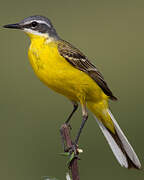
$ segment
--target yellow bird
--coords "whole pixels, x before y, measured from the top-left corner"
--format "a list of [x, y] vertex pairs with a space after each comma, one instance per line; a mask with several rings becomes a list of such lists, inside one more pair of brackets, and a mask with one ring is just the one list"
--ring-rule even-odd
[[69, 43], [61, 39], [56, 32], [50, 20], [45, 17], [36, 15], [26, 18], [19, 23], [6, 25], [3, 27], [8, 28], [20, 29], [25, 32], [29, 36], [31, 40], [31, 44], [28, 53], [30, 61], [35, 73], [41, 81], [43, 81], [48, 87], [57, 92], [67, 97], [73, 104], [73, 110], [66, 122], [68, 124], [72, 116], [78, 107], [78, 103], [80, 103], [82, 107], [82, 123], [80, 129], [76, 138], [75, 143], [77, 144], [82, 130], [88, 117], [86, 106], [94, 114], [97, 122], [113, 152], [120, 165], [126, 168], [133, 168], [140, 169], [141, 165], [139, 160], [136, 154], [125, 136], [117, 123], [109, 109], [108, 102], [109, 99], [113, 100], [117, 99], [112, 93], [102, 75], [98, 70], [88, 59], [83, 53]]

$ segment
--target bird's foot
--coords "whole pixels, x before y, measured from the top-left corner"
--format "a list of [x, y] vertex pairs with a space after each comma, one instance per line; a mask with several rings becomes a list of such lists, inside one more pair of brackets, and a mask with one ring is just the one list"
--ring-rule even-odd
[[67, 149], [66, 149], [65, 153], [68, 153], [69, 159], [67, 163], [68, 163], [69, 167], [70, 167], [71, 162], [75, 159], [76, 159], [80, 160], [79, 155], [79, 154], [83, 152], [83, 150], [78, 148], [78, 145], [74, 143], [73, 143], [71, 147]]
[[68, 159], [67, 163], [69, 168], [70, 168], [70, 166], [73, 160], [76, 159], [80, 160], [79, 155], [79, 154], [83, 152], [83, 150], [78, 148], [78, 145], [74, 143], [73, 143], [71, 147], [69, 148], [65, 148], [64, 152], [65, 151], [64, 153], [61, 153], [61, 155], [69, 157], [68, 158]]

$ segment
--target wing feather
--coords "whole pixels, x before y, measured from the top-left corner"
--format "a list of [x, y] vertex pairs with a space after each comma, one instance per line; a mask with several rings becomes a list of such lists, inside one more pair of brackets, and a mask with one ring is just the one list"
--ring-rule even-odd
[[64, 57], [71, 65], [80, 70], [84, 72], [90, 76], [100, 87], [106, 95], [110, 97], [110, 99], [114, 100], [118, 100], [117, 99], [112, 93], [107, 84], [102, 75], [98, 70], [88, 59], [82, 52], [73, 46], [69, 43], [63, 40], [60, 40], [58, 43], [58, 48], [60, 55]]

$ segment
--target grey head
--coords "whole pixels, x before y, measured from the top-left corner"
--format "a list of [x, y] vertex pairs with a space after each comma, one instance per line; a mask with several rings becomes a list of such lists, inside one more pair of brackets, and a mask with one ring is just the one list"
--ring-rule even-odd
[[58, 36], [55, 29], [52, 24], [50, 20], [47, 18], [43, 16], [37, 15], [33, 16], [31, 16], [26, 18], [18, 23], [14, 24], [5, 25], [4, 27], [7, 28], [20, 29], [28, 33], [44, 36], [45, 35], [49, 35], [47, 36], [52, 37], [58, 39]]

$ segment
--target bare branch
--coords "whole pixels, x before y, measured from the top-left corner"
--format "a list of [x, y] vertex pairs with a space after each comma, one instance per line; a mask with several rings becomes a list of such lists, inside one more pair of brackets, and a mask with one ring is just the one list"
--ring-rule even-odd
[[[70, 135], [70, 129], [67, 124], [64, 124], [62, 125], [60, 130], [63, 142], [63, 146], [65, 151], [65, 145], [67, 150], [68, 148], [68, 150], [71, 149], [73, 144], [72, 145], [72, 141]], [[71, 171], [72, 176], [72, 180], [79, 180], [79, 176], [78, 165], [78, 159], [77, 157], [73, 157], [75, 158], [70, 162], [70, 166], [69, 167]]]

